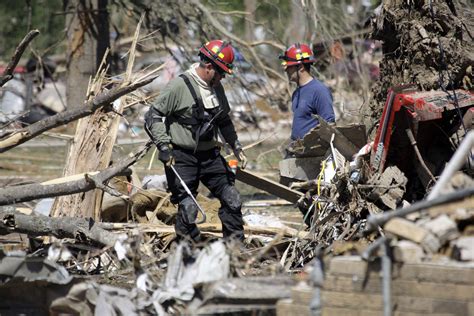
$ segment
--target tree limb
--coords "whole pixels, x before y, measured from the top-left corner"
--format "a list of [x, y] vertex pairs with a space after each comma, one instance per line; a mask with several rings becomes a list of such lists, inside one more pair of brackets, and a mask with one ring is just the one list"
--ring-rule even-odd
[[[137, 229], [141, 232], [168, 233], [176, 232], [173, 226], [163, 224], [143, 223], [122, 223], [100, 222], [100, 227], [104, 229], [112, 231], [132, 229]], [[309, 236], [308, 232], [300, 231], [296, 229], [288, 227], [266, 227], [250, 226], [244, 225], [244, 230], [245, 234], [273, 235], [280, 234], [286, 237], [293, 237], [306, 238]], [[201, 232], [214, 232], [218, 233], [222, 232], [222, 225], [213, 223], [206, 223], [198, 225]]]
[[214, 26], [215, 30], [219, 32], [226, 37], [239, 44], [246, 47], [258, 65], [262, 69], [266, 72], [273, 74], [277, 78], [283, 81], [287, 79], [283, 75], [271, 68], [263, 64], [262, 60], [257, 54], [251, 45], [233, 34], [227, 31], [225, 27], [217, 20], [213, 17], [211, 12], [203, 5], [197, 0], [191, 0], [191, 4], [192, 3], [200, 10], [210, 23]]
[[109, 104], [118, 98], [139, 88], [153, 81], [156, 77], [152, 77], [141, 81], [132, 83], [128, 85], [116, 87], [108, 91], [105, 91], [85, 103], [84, 106], [65, 111], [44, 119], [17, 131], [12, 134], [7, 135], [0, 139], [0, 153], [4, 152], [21, 144], [37, 136], [46, 131], [59, 126], [87, 116], [95, 112], [96, 110]]
[[26, 35], [17, 47], [14, 54], [11, 59], [4, 72], [0, 78], [0, 88], [7, 82], [13, 78], [13, 72], [19, 61], [24, 52], [31, 41], [40, 33], [39, 30], [32, 30]]
[[0, 209], [0, 234], [19, 233], [27, 234], [29, 236], [43, 236], [52, 235], [58, 238], [73, 238], [77, 241], [82, 242], [94, 242], [104, 246], [113, 246], [118, 238], [119, 234], [115, 234], [103, 229], [95, 222], [91, 219], [84, 218], [70, 217], [54, 218], [38, 214], [32, 215], [28, 215], [12, 210], [4, 210]]
[[0, 190], [0, 205], [7, 205], [16, 203], [29, 201], [42, 198], [60, 196], [84, 192], [97, 188], [96, 183], [103, 183], [124, 170], [144, 156], [151, 146], [152, 142], [149, 142], [137, 152], [130, 157], [125, 159], [110, 167], [94, 175], [94, 181], [90, 181], [90, 178], [84, 177], [78, 180], [75, 180], [64, 183], [44, 184], [32, 184], [17, 186], [13, 186], [1, 189]]
[[258, 40], [260, 41], [255, 41], [248, 43], [248, 45], [253, 47], [263, 45], [268, 45], [276, 48], [282, 51], [283, 51], [287, 48], [285, 46], [275, 41], [267, 40]]
[[115, 189], [106, 185], [105, 184], [101, 182], [101, 180], [96, 178], [96, 176], [85, 173], [84, 175], [87, 181], [89, 181], [93, 182], [96, 187], [97, 188], [113, 196], [122, 198], [124, 200], [129, 200], [129, 196], [124, 195]]

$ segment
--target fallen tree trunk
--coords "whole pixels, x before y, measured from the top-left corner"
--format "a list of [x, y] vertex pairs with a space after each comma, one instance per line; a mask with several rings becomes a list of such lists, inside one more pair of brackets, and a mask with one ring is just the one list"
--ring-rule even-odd
[[66, 111], [47, 118], [7, 135], [0, 135], [0, 154], [19, 145], [37, 136], [46, 131], [51, 129], [90, 115], [100, 108], [108, 105], [115, 100], [153, 81], [155, 78], [153, 77], [148, 79], [143, 80], [124, 86], [119, 86], [108, 91], [104, 91], [92, 99], [86, 102], [83, 106]]
[[115, 164], [108, 168], [94, 175], [86, 175], [80, 179], [64, 183], [44, 184], [32, 184], [8, 187], [0, 190], [0, 205], [6, 205], [38, 199], [48, 197], [53, 197], [89, 191], [96, 188], [102, 188], [104, 182], [122, 172], [131, 165], [144, 156], [151, 146], [151, 141], [132, 156]]
[[13, 210], [4, 210], [0, 209], [0, 235], [12, 233], [22, 233], [31, 236], [47, 236], [51, 235], [60, 238], [73, 238], [77, 241], [82, 243], [87, 242], [94, 242], [104, 246], [113, 246], [118, 238], [120, 236], [103, 229], [95, 222], [91, 219], [70, 217], [53, 218], [42, 215], [26, 215]]

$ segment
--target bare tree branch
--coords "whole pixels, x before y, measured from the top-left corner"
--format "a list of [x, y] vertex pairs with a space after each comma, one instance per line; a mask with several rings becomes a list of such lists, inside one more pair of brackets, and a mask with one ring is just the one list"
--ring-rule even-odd
[[54, 218], [38, 214], [32, 215], [28, 215], [12, 210], [0, 210], [0, 234], [19, 233], [27, 234], [29, 236], [45, 236], [52, 235], [58, 238], [73, 238], [80, 242], [84, 242], [91, 241], [104, 246], [113, 246], [118, 238], [119, 234], [115, 234], [103, 229], [95, 222], [91, 219], [84, 218], [70, 217]]
[[17, 131], [0, 139], [0, 153], [4, 152], [21, 144], [37, 136], [46, 131], [59, 126], [87, 116], [95, 112], [96, 110], [109, 104], [118, 98], [139, 88], [153, 81], [155, 77], [123, 86], [119, 86], [108, 91], [103, 92], [89, 101], [86, 102], [84, 106], [75, 108], [55, 115], [47, 118]]
[[212, 13], [198, 0], [190, 0], [194, 5], [201, 10], [206, 17], [207, 21], [208, 21], [214, 26], [215, 30], [219, 32], [226, 37], [239, 44], [242, 46], [246, 47], [260, 68], [264, 70], [265, 72], [273, 74], [277, 78], [283, 81], [287, 78], [280, 73], [269, 67], [263, 64], [262, 60], [255, 51], [251, 45], [245, 41], [231, 33], [226, 30], [225, 26], [224, 26], [212, 16]]
[[231, 11], [226, 11], [216, 10], [212, 10], [211, 13], [214, 14], [218, 14], [231, 15], [242, 16], [249, 15], [252, 13], [245, 11], [235, 11], [237, 10]]
[[255, 41], [248, 43], [248, 45], [253, 47], [263, 45], [267, 45], [272, 46], [282, 51], [283, 51], [287, 48], [285, 46], [281, 44], [274, 41], [268, 40], [261, 40], [259, 41]]
[[0, 189], [0, 205], [6, 205], [38, 199], [48, 197], [53, 197], [84, 192], [97, 188], [96, 183], [102, 183], [102, 184], [124, 170], [144, 156], [151, 146], [152, 142], [149, 142], [130, 157], [94, 175], [94, 181], [92, 181], [86, 177], [76, 180], [64, 183], [44, 184], [31, 184], [19, 186], [14, 186]]
[[20, 59], [30, 42], [40, 33], [39, 30], [32, 30], [26, 35], [17, 47], [14, 54], [11, 59], [4, 72], [0, 78], [0, 87], [1, 87], [7, 82], [13, 78], [13, 73], [14, 69], [17, 65]]

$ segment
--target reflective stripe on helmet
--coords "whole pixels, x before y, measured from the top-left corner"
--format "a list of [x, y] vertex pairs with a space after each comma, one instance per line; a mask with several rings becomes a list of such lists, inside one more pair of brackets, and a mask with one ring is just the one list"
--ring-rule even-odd
[[283, 60], [282, 65], [286, 66], [290, 66], [305, 63], [314, 63], [313, 53], [309, 46], [305, 44], [296, 43], [296, 44], [290, 46], [283, 54], [278, 57]]

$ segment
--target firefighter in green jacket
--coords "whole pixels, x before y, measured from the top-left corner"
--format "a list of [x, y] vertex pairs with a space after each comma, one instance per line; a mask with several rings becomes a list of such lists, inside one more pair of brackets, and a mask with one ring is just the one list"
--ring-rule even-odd
[[145, 117], [145, 128], [159, 150], [159, 158], [164, 164], [169, 189], [172, 195], [171, 200], [174, 204], [179, 204], [175, 227], [178, 238], [190, 238], [196, 242], [201, 240], [199, 229], [195, 223], [198, 211], [198, 207], [187, 193], [170, 167], [171, 163], [191, 191], [195, 197], [200, 180], [220, 201], [221, 207], [218, 214], [222, 224], [224, 238], [234, 237], [240, 240], [244, 239], [240, 194], [234, 186], [235, 176], [222, 156], [216, 140], [219, 133], [230, 146], [245, 169], [246, 159], [229, 115], [230, 109], [224, 90], [220, 82], [227, 74], [232, 74], [232, 63], [234, 59], [234, 51], [229, 43], [219, 40], [213, 40], [203, 45], [199, 50], [200, 62], [192, 65], [186, 72], [170, 82], [150, 108]]

